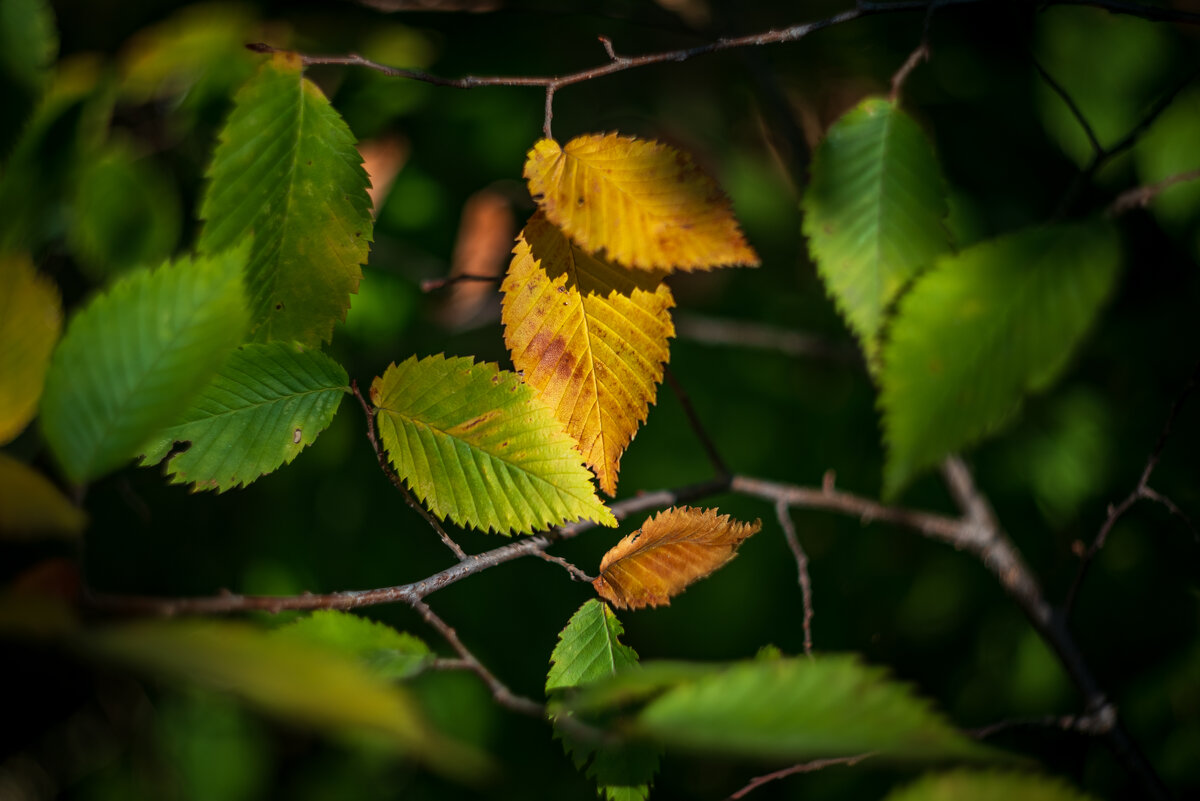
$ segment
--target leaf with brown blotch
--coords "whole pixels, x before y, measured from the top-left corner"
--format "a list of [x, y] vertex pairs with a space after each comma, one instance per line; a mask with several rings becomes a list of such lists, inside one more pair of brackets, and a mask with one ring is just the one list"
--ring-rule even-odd
[[587, 254], [573, 244], [541, 214], [537, 212], [520, 235], [507, 276], [502, 285], [505, 338], [517, 369], [576, 441], [587, 465], [594, 470], [604, 493], [615, 496], [620, 458], [648, 414], [669, 357], [668, 341], [675, 333], [668, 310], [675, 304], [661, 272], [630, 271]]
[[593, 255], [603, 249], [609, 260], [634, 268], [691, 271], [726, 265], [757, 266], [761, 260], [746, 241], [734, 217], [729, 200], [710, 177], [700, 170], [688, 155], [659, 142], [609, 134], [593, 134], [575, 138], [562, 147], [552, 139], [540, 139], [528, 154], [524, 172], [531, 194], [549, 220], [562, 229], [575, 244]]
[[761, 529], [761, 519], [750, 524], [730, 519], [729, 515], [720, 515], [716, 509], [698, 509], [684, 506], [666, 510], [647, 520], [639, 530], [623, 539], [603, 557], [600, 565], [601, 575], [592, 582], [601, 597], [618, 607], [635, 609], [647, 606], [669, 605], [670, 599], [692, 583], [707, 576], [733, 559], [740, 544]]

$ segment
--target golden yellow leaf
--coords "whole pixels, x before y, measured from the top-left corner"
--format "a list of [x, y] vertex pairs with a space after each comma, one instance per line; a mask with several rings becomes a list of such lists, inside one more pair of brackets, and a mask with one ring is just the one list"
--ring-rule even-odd
[[8, 255], [0, 257], [0, 444], [7, 443], [22, 431], [35, 414], [41, 394], [50, 355], [62, 329], [62, 312], [59, 294], [53, 282], [38, 275], [27, 256]]
[[681, 592], [690, 584], [710, 574], [733, 559], [739, 544], [761, 529], [761, 520], [749, 524], [733, 520], [714, 509], [698, 509], [685, 506], [666, 510], [647, 520], [639, 530], [623, 539], [602, 558], [600, 576], [592, 583], [599, 595], [617, 607], [634, 609], [646, 606], [669, 605], [669, 599]]
[[591, 256], [571, 243], [539, 212], [528, 223], [519, 238], [509, 270], [502, 285], [505, 338], [516, 367], [577, 443], [586, 463], [597, 475], [602, 491], [615, 496], [620, 458], [648, 413], [669, 356], [668, 339], [675, 334], [669, 310], [675, 303], [660, 271], [631, 271]]
[[609, 134], [579, 136], [562, 147], [551, 139], [539, 140], [528, 154], [524, 172], [531, 193], [548, 219], [564, 231], [573, 242], [592, 255], [603, 249], [608, 260], [639, 269], [694, 270], [726, 265], [758, 266], [760, 260], [741, 233], [728, 200], [712, 179], [700, 170], [686, 154], [658, 142]]

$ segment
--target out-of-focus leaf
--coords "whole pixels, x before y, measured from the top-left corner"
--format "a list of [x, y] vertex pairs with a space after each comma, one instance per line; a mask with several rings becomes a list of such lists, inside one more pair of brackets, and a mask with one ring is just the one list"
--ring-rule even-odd
[[494, 364], [477, 364], [469, 357], [448, 359], [439, 355], [418, 360], [414, 357], [390, 368], [372, 383], [371, 394], [383, 443], [397, 472], [436, 516], [498, 533], [527, 532], [583, 518], [615, 527], [615, 517], [597, 498], [589, 475], [570, 439], [548, 409], [514, 373], [499, 370]]
[[401, 687], [373, 675], [353, 659], [337, 655], [324, 647], [277, 636], [241, 623], [222, 621], [152, 621], [111, 626], [82, 633], [78, 641], [81, 651], [163, 679], [224, 691], [279, 717], [333, 732], [361, 732], [381, 735], [404, 751], [451, 777], [466, 778], [476, 777], [485, 768], [482, 756], [440, 736], [427, 725], [414, 699]]
[[879, 337], [888, 309], [903, 288], [921, 269], [931, 266], [936, 258], [950, 249], [944, 219], [947, 214], [945, 190], [932, 147], [916, 123], [890, 101], [870, 98], [835, 122], [813, 157], [811, 180], [803, 201], [805, 234], [822, 279], [872, 363], [878, 351]]
[[575, 246], [539, 213], [529, 221], [517, 244], [508, 274], [502, 286], [504, 334], [516, 368], [578, 443], [586, 464], [597, 474], [602, 491], [615, 496], [620, 458], [654, 402], [669, 354], [668, 339], [675, 334], [669, 311], [675, 303], [661, 273], [628, 270], [587, 254]]
[[22, 540], [58, 537], [74, 538], [83, 530], [87, 519], [83, 511], [74, 505], [47, 479], [31, 467], [0, 452], [0, 540]]
[[[395, 126], [395, 119], [420, 109], [435, 88], [417, 81], [398, 81], [370, 70], [359, 70], [347, 74], [334, 99], [350, 127], [362, 138], [373, 137]], [[356, 50], [366, 58], [396, 67], [423, 70], [432, 65], [436, 52], [428, 34], [408, 26], [380, 21], [374, 25]]]
[[620, 608], [640, 608], [646, 606], [669, 605], [671, 598], [696, 581], [707, 576], [733, 559], [742, 542], [761, 529], [761, 520], [748, 524], [733, 520], [714, 509], [703, 510], [684, 506], [663, 511], [646, 521], [640, 529], [627, 536], [604, 555], [600, 566], [601, 574], [592, 582], [598, 594]]
[[741, 233], [727, 199], [711, 178], [696, 166], [688, 155], [658, 142], [609, 134], [579, 136], [562, 147], [552, 139], [540, 139], [529, 153], [524, 171], [531, 193], [549, 220], [582, 249], [594, 255], [603, 250], [608, 260], [639, 269], [699, 270], [728, 265], [757, 266], [760, 260]]
[[746, 757], [797, 760], [875, 752], [879, 757], [898, 760], [995, 758], [1001, 755], [964, 737], [907, 686], [889, 678], [882, 669], [866, 667], [849, 654], [803, 659], [784, 659], [738, 663], [723, 671], [671, 689], [648, 704], [636, 719], [636, 729], [664, 745]]
[[903, 788], [889, 794], [884, 801], [957, 801], [962, 798], [977, 801], [1009, 801], [1016, 798], [1025, 801], [1094, 801], [1094, 797], [1078, 791], [1058, 778], [1028, 773], [969, 771], [959, 771], [927, 775]]
[[53, 12], [47, 0], [5, 0], [0, 6], [0, 97], [4, 97], [4, 103], [0, 105], [0, 159], [7, 155], [10, 147], [19, 134], [22, 125], [36, 104], [48, 80], [51, 68], [58, 51], [58, 41]]
[[[463, 207], [452, 260], [450, 278], [465, 275], [499, 278], [511, 254], [516, 223], [510, 199], [498, 190], [487, 188], [470, 195]], [[459, 330], [492, 321], [499, 312], [499, 299], [495, 284], [489, 281], [467, 280], [456, 282], [441, 292], [443, 297], [437, 312], [438, 321], [449, 328]]]
[[209, 381], [242, 337], [247, 322], [242, 285], [245, 249], [208, 258], [184, 259], [152, 271], [140, 271], [125, 278], [91, 301], [71, 322], [51, 360], [42, 403], [41, 425], [47, 440], [70, 482], [85, 483], [128, 460], [154, 431], [172, 420]]
[[79, 622], [73, 609], [64, 599], [42, 594], [28, 594], [20, 592], [7, 591], [0, 593], [0, 637], [39, 640], [60, 640], [78, 630]]
[[202, 391], [170, 425], [154, 433], [143, 446], [142, 465], [154, 464], [166, 458], [176, 442], [190, 442], [190, 449], [169, 459], [166, 470], [174, 483], [192, 483], [196, 488], [222, 491], [251, 482], [291, 461], [330, 424], [344, 394], [348, 391], [346, 370], [323, 353], [287, 343], [275, 342], [239, 346]]
[[35, 415], [52, 351], [62, 329], [62, 309], [58, 289], [51, 280], [38, 275], [27, 255], [0, 255], [0, 444], [5, 444], [17, 436]]
[[[1179, 175], [1200, 169], [1200, 148], [1195, 146], [1200, 139], [1200, 90], [1193, 89], [1178, 96], [1133, 148], [1139, 182], [1148, 185]], [[1200, 180], [1191, 180], [1166, 188], [1152, 201], [1151, 208], [1156, 218], [1172, 234], [1188, 238], [1194, 256], [1200, 257], [1200, 236], [1196, 233], [1200, 224]]]
[[197, 245], [202, 253], [215, 253], [234, 246], [252, 234], [253, 242], [245, 276], [252, 335], [257, 341], [282, 340], [317, 346], [331, 338], [335, 322], [343, 320], [361, 278], [361, 264], [366, 260], [373, 229], [366, 177], [351, 133], [316, 85], [304, 78], [298, 56], [277, 53], [237, 94], [234, 109], [223, 131], [208, 174], [210, 181], [200, 212], [205, 223]]
[[724, 669], [723, 665], [692, 662], [659, 660], [642, 663], [638, 671], [619, 672], [611, 678], [597, 680], [564, 697], [563, 705], [574, 712], [587, 715], [601, 715], [628, 707], [640, 705], [674, 687], [683, 685], [714, 674]]
[[547, 677], [545, 690], [549, 692], [591, 683], [637, 665], [638, 657], [635, 651], [618, 641], [623, 632], [623, 626], [608, 605], [596, 599], [591, 599], [583, 604], [571, 618], [559, 635], [558, 641], [551, 656], [551, 667]]
[[422, 640], [408, 633], [398, 631], [384, 624], [347, 612], [335, 610], [319, 610], [307, 616], [274, 631], [273, 637], [321, 646], [358, 660], [375, 677], [390, 680], [400, 680], [416, 675], [433, 662], [434, 654]]
[[893, 498], [917, 472], [997, 431], [1016, 410], [1026, 395], [1049, 387], [1085, 334], [1115, 283], [1120, 263], [1120, 245], [1113, 229], [1107, 223], [1083, 223], [1031, 229], [985, 242], [940, 260], [902, 300], [883, 352], [880, 403], [888, 455], [884, 479], [884, 496]]

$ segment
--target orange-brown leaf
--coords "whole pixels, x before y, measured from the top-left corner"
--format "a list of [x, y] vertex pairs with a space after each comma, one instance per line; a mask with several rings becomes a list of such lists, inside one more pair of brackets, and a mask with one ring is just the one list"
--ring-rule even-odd
[[600, 564], [601, 574], [592, 583], [599, 595], [617, 607], [634, 609], [648, 606], [669, 605], [669, 599], [681, 592], [690, 584], [710, 574], [733, 559], [740, 544], [762, 528], [760, 519], [751, 524], [729, 519], [729, 515], [719, 515], [717, 510], [680, 507], [666, 510], [647, 520], [640, 529], [622, 540], [604, 556]]
[[518, 241], [508, 274], [502, 285], [505, 338], [515, 366], [577, 442], [587, 464], [594, 470], [605, 493], [615, 495], [620, 458], [646, 416], [663, 376], [663, 366], [669, 358], [668, 339], [675, 334], [668, 310], [675, 304], [660, 272], [628, 270], [591, 256], [571, 244], [559, 230], [538, 213], [527, 224]]
[[696, 270], [725, 265], [757, 266], [760, 260], [741, 233], [728, 200], [712, 179], [698, 168], [689, 156], [661, 143], [609, 134], [579, 136], [562, 147], [552, 139], [539, 140], [528, 154], [524, 172], [532, 195], [547, 217], [583, 249], [593, 255], [604, 249], [608, 260], [639, 269]]

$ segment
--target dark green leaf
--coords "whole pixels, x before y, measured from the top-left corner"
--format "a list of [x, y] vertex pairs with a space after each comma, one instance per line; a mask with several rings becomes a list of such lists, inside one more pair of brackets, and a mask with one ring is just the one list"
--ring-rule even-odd
[[953, 772], [928, 775], [902, 789], [889, 794], [885, 801], [958, 801], [963, 798], [975, 801], [1011, 801], [1016, 798], [1022, 801], [1091, 801], [1093, 797], [1079, 792], [1060, 779], [1035, 774], [957, 771]]

